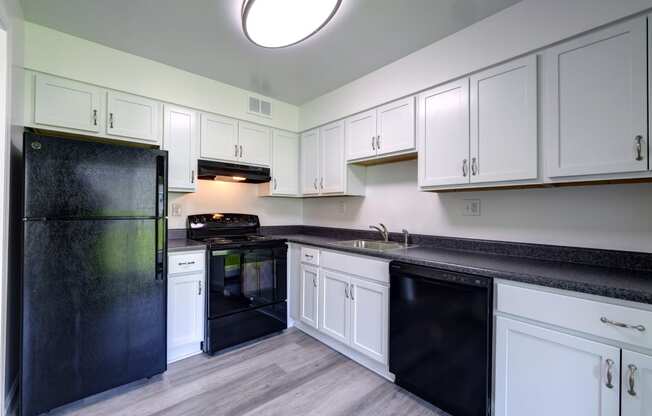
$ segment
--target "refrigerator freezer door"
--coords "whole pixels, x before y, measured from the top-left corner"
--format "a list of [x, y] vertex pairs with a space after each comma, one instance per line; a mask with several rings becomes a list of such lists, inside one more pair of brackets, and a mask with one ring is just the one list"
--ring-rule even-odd
[[166, 280], [156, 278], [156, 220], [131, 220], [97, 220], [25, 221], [24, 226], [24, 252], [22, 338], [22, 393], [23, 415], [35, 415], [66, 403], [133, 381], [166, 371]]
[[72, 218], [149, 217], [162, 216], [157, 204], [158, 194], [158, 175], [161, 171], [157, 158], [165, 160], [165, 151], [129, 147], [122, 145], [116, 145], [55, 138], [28, 133], [24, 135], [25, 187], [24, 218]]

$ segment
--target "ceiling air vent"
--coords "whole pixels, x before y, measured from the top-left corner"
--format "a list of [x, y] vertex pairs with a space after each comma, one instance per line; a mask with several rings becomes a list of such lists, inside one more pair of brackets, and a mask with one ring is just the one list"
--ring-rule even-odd
[[270, 101], [266, 101], [262, 99], [256, 97], [250, 96], [248, 102], [248, 112], [252, 114], [269, 118], [272, 118], [272, 106]]

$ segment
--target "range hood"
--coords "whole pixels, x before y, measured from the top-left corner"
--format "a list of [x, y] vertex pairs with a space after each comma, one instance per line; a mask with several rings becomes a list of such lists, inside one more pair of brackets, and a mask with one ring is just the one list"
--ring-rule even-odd
[[230, 163], [201, 160], [198, 161], [198, 179], [248, 183], [263, 183], [271, 181], [270, 168], [243, 165]]

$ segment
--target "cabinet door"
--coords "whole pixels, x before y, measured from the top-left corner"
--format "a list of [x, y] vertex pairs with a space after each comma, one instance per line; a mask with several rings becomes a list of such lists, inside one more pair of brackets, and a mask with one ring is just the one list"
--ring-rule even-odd
[[345, 192], [345, 174], [346, 164], [345, 160], [344, 131], [344, 123], [339, 121], [320, 128], [321, 146], [320, 144], [321, 173], [319, 187], [322, 194], [335, 193], [341, 193]]
[[345, 123], [346, 147], [346, 159], [347, 161], [372, 157], [377, 154], [376, 143], [376, 129], [377, 125], [376, 114], [376, 109], [371, 110], [348, 118]]
[[163, 148], [168, 151], [168, 185], [171, 190], [195, 192], [196, 187], [197, 149], [198, 136], [197, 115], [195, 111], [175, 106], [165, 105], [164, 112], [164, 125]]
[[619, 416], [620, 378], [620, 350], [617, 348], [502, 317], [496, 317], [495, 387], [495, 406], [496, 416], [545, 416], [556, 415], [589, 416]]
[[652, 415], [652, 357], [626, 350], [622, 350], [622, 416], [647, 416]]
[[385, 105], [378, 108], [378, 120], [377, 124], [378, 128], [377, 132], [378, 136], [376, 144], [377, 145], [378, 155], [382, 155], [413, 150], [415, 149], [415, 97], [411, 97], [400, 100]]
[[557, 177], [643, 171], [648, 169], [646, 61], [646, 18], [638, 18], [557, 46], [546, 51], [544, 57], [547, 106], [544, 112], [546, 119], [545, 131], [547, 177]]
[[345, 344], [349, 343], [350, 308], [349, 293], [350, 285], [348, 276], [335, 272], [327, 270], [322, 270], [321, 275], [321, 293], [320, 330], [335, 339]]
[[110, 135], [131, 138], [153, 142], [160, 142], [161, 122], [161, 118], [162, 106], [159, 102], [138, 96], [110, 91], [107, 94], [107, 107], [108, 115], [106, 133]]
[[387, 365], [388, 353], [388, 322], [389, 292], [386, 286], [351, 277], [351, 285], [350, 294], [352, 303], [351, 314], [351, 346], [363, 354], [382, 363]]
[[307, 195], [315, 195], [319, 193], [320, 159], [319, 155], [320, 149], [319, 130], [316, 129], [303, 133], [301, 137], [301, 184], [302, 194]]
[[39, 124], [76, 129], [96, 133], [100, 132], [102, 119], [100, 115], [102, 91], [98, 88], [81, 83], [40, 74], [35, 74], [35, 104], [34, 123]]
[[314, 328], [318, 328], [318, 309], [319, 291], [319, 273], [318, 268], [302, 264], [301, 265], [301, 292], [300, 299], [301, 303], [300, 308], [300, 320], [304, 323]]
[[269, 166], [271, 162], [271, 133], [270, 128], [250, 123], [238, 122], [238, 137], [240, 154], [239, 155], [241, 162], [258, 165]]
[[418, 96], [418, 113], [417, 128], [419, 140], [419, 156], [418, 160], [419, 174], [419, 183], [420, 187], [429, 186], [467, 184], [469, 179], [469, 79], [465, 78], [425, 92]]
[[299, 194], [299, 138], [296, 134], [278, 130], [273, 130], [272, 147], [272, 195], [288, 195], [293, 196]]
[[171, 276], [168, 280], [168, 363], [193, 354], [201, 352], [201, 343], [204, 338], [204, 283], [204, 273], [199, 273], [190, 275]]
[[470, 78], [471, 88], [471, 114], [470, 118], [471, 152], [470, 168], [471, 174], [471, 183], [477, 183], [534, 179], [538, 178], [537, 87], [537, 57], [533, 55], [478, 73]]
[[239, 156], [238, 139], [238, 121], [234, 119], [229, 118], [212, 114], [202, 113], [201, 118], [200, 143], [200, 157], [208, 159], [231, 161], [237, 161]]

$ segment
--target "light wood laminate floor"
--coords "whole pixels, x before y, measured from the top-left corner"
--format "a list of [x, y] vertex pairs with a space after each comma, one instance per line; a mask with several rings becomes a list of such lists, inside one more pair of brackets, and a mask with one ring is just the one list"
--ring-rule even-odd
[[165, 374], [110, 391], [52, 411], [48, 415], [113, 416], [119, 415], [160, 416], [277, 415], [281, 416], [308, 415], [330, 416], [359, 415], [381, 416], [388, 415], [444, 415], [428, 404], [298, 330], [291, 329], [282, 334], [214, 358], [203, 354], [171, 364]]

